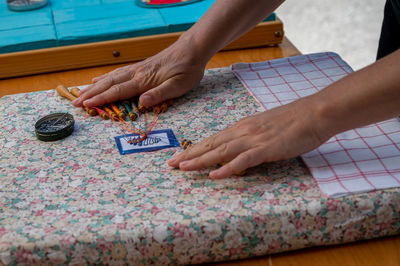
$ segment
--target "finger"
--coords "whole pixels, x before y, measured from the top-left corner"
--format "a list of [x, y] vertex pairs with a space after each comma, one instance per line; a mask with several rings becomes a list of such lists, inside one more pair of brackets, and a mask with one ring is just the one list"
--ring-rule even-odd
[[84, 94], [84, 93], [92, 88], [95, 84], [92, 84], [84, 88], [79, 91], [79, 97]]
[[266, 151], [260, 148], [254, 148], [241, 153], [235, 158], [231, 161], [218, 169], [213, 171], [209, 173], [210, 178], [215, 179], [220, 179], [229, 177], [233, 175], [238, 172], [244, 171], [248, 168], [258, 165], [264, 162], [264, 157], [263, 155]]
[[130, 79], [130, 73], [128, 72], [123, 72], [112, 75], [108, 75], [107, 77], [92, 85], [80, 95], [81, 96], [72, 102], [73, 105], [78, 107], [82, 106], [82, 103], [87, 100], [107, 90], [114, 85], [117, 84], [124, 82]]
[[96, 77], [92, 78], [92, 83], [95, 83], [104, 78], [108, 75], [106, 74]]
[[202, 155], [205, 153], [215, 149], [219, 146], [232, 140], [240, 136], [240, 132], [239, 132], [231, 127], [224, 130], [205, 139], [199, 143], [184, 151], [180, 153], [168, 160], [168, 164], [173, 167], [178, 167], [181, 162], [193, 159]]
[[118, 100], [125, 99], [132, 97], [137, 94], [136, 93], [136, 88], [135, 83], [133, 80], [129, 80], [129, 81], [121, 83], [114, 85], [109, 89], [83, 102], [83, 105], [89, 107], [101, 106], [108, 103], [114, 102]]
[[93, 78], [92, 81], [94, 83], [95, 83], [105, 78], [109, 75], [113, 75], [118, 73], [121, 72], [127, 71], [128, 69], [132, 72], [135, 65], [129, 65], [115, 69], [110, 72], [104, 74]]
[[98, 83], [97, 82], [106, 78], [110, 75], [116, 71], [114, 70], [110, 72], [109, 72], [97, 77], [92, 78], [92, 83], [94, 84], [92, 84], [89, 86], [85, 88], [80, 91], [80, 95], [81, 95], [85, 92], [89, 90], [96, 85], [94, 83]]
[[91, 84], [87, 86], [81, 89], [80, 88], [79, 95], [80, 96], [86, 91], [91, 89], [94, 85], [95, 84]]
[[165, 81], [159, 85], [149, 90], [141, 95], [139, 99], [141, 104], [147, 107], [156, 105], [170, 99], [178, 97], [182, 95], [187, 91], [191, 89], [196, 84], [191, 84], [188, 82], [183, 82], [178, 78], [173, 78]]
[[248, 141], [244, 140], [244, 138], [239, 138], [234, 140], [227, 143], [223, 143], [215, 149], [205, 153], [200, 156], [188, 161], [184, 161], [179, 164], [179, 167], [181, 170], [188, 171], [198, 170], [204, 168], [215, 165], [222, 162], [228, 162], [230, 161], [240, 154], [244, 152], [250, 148]]

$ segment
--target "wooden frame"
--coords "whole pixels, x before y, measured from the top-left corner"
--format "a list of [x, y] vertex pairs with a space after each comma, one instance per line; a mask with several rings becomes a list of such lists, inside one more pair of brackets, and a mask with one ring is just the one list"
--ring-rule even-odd
[[[178, 39], [182, 32], [164, 34], [100, 42], [51, 48], [34, 50], [4, 54], [0, 54], [0, 78], [5, 78], [21, 76], [87, 67], [119, 63], [142, 60], [157, 53], [170, 45]], [[229, 50], [243, 48], [258, 47], [270, 45], [275, 45], [282, 42], [283, 36], [283, 24], [279, 19], [275, 21], [262, 22], [244, 35], [224, 48], [223, 50]]]

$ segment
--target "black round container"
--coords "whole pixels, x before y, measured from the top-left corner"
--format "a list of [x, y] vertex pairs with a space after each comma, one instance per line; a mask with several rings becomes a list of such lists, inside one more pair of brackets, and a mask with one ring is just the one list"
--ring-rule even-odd
[[74, 130], [74, 126], [75, 122], [73, 116], [68, 113], [54, 113], [41, 118], [37, 121], [35, 125], [35, 129], [36, 135], [39, 140], [46, 141], [54, 141], [62, 139], [72, 134]]

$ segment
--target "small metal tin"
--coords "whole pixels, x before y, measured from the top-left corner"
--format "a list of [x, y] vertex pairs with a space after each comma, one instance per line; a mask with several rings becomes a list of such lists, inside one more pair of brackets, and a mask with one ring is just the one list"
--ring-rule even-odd
[[15, 11], [26, 11], [40, 8], [48, 4], [48, 0], [7, 0], [7, 5], [10, 10]]
[[55, 113], [43, 117], [36, 122], [35, 127], [35, 132], [38, 139], [44, 141], [54, 141], [62, 139], [72, 134], [74, 130], [74, 126], [75, 122], [73, 116], [68, 113]]

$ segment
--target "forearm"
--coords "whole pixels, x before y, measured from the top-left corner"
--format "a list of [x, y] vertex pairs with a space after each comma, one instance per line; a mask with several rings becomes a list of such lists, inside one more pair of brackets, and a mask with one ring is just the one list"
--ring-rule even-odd
[[214, 54], [231, 42], [239, 37], [257, 24], [274, 11], [284, 0], [261, 0], [257, 1], [239, 0], [217, 0], [205, 14], [193, 27], [183, 34], [178, 42], [189, 43], [190, 47], [194, 55], [205, 64], [209, 61]]
[[341, 132], [391, 118], [400, 115], [400, 50], [398, 50], [390, 55], [361, 70], [351, 74], [305, 100], [312, 102], [316, 109], [317, 121], [321, 121], [319, 128], [322, 135], [326, 134], [331, 136]]

